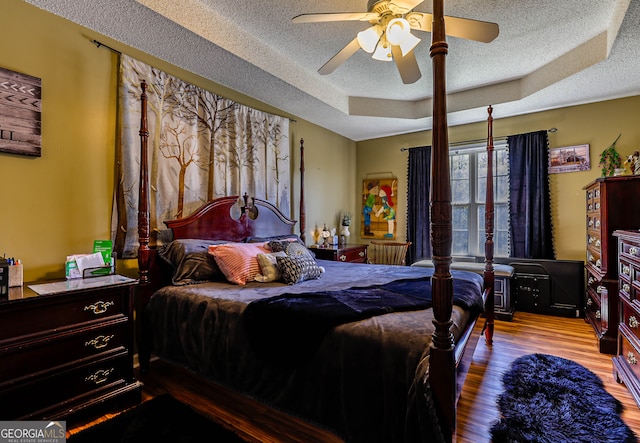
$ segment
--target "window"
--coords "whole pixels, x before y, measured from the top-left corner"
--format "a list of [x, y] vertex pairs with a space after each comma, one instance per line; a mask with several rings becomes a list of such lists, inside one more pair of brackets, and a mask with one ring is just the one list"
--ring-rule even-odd
[[[472, 145], [450, 150], [450, 169], [452, 197], [452, 214], [453, 232], [452, 253], [453, 257], [476, 256], [484, 256], [485, 234], [485, 201], [486, 191], [487, 157], [486, 146]], [[509, 167], [507, 146], [506, 141], [495, 144], [494, 149], [494, 257], [509, 257], [509, 216], [508, 203]]]

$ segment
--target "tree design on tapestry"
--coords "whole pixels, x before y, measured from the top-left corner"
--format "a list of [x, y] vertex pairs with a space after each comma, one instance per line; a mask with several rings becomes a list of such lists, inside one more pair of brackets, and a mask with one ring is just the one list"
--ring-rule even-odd
[[149, 163], [151, 244], [163, 243], [169, 240], [164, 220], [180, 218], [190, 213], [208, 201], [223, 196], [248, 194], [271, 202], [287, 215], [290, 211], [290, 150], [288, 140], [288, 119], [262, 112], [237, 103], [179, 79], [129, 57], [123, 54], [121, 61], [120, 78], [120, 135], [117, 155], [118, 181], [115, 198], [112, 233], [114, 249], [126, 257], [134, 257], [137, 244], [137, 192], [139, 177], [139, 160], [140, 84], [143, 78], [147, 83], [149, 140]]

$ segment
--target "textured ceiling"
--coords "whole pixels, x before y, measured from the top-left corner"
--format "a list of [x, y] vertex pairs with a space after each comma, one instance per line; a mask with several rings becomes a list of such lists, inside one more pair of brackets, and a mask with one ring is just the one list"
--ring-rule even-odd
[[[429, 53], [430, 33], [413, 32], [423, 40], [415, 50], [422, 76], [415, 84], [403, 85], [394, 63], [375, 61], [361, 49], [331, 74], [323, 76], [316, 71], [369, 24], [360, 21], [295, 24], [290, 21], [296, 15], [310, 13], [366, 11], [367, 1], [330, 0], [319, 2], [280, 0], [261, 2], [245, 0], [25, 0], [30, 3], [114, 39], [296, 116], [322, 126], [356, 141], [423, 130], [431, 128], [432, 71]], [[445, 0], [445, 14], [498, 23], [500, 35], [491, 43], [481, 43], [450, 37], [447, 60], [448, 120], [450, 125], [486, 120], [486, 107], [492, 103], [496, 118], [640, 94], [640, 0], [486, 0]], [[431, 13], [431, 2], [426, 0], [414, 10]]]

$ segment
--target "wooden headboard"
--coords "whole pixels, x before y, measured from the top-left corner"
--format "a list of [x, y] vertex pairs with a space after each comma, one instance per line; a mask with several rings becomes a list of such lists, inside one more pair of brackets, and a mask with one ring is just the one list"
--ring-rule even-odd
[[269, 202], [245, 195], [241, 198], [237, 196], [222, 197], [207, 203], [185, 218], [163, 222], [172, 230], [174, 239], [188, 239], [193, 238], [213, 240], [243, 241], [249, 237], [264, 237], [288, 234], [293, 234], [296, 221], [288, 218], [277, 208]]

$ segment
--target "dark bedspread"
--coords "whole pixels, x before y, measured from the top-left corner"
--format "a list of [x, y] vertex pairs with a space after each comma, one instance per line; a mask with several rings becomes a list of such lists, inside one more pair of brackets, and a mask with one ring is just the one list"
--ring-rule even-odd
[[[379, 286], [401, 280], [426, 279], [433, 273], [432, 269], [319, 261], [327, 269], [320, 279], [304, 282], [291, 286], [280, 283], [251, 283], [244, 287], [225, 283], [207, 283], [183, 287], [167, 286], [153, 295], [144, 313], [144, 333], [155, 355], [189, 369], [195, 373], [319, 425], [331, 429], [350, 442], [385, 443], [430, 441], [431, 423], [424, 420], [430, 407], [418, 393], [428, 388], [429, 349], [433, 330], [433, 309], [424, 309], [388, 313], [337, 325], [326, 332], [306, 364], [290, 366], [265, 362], [249, 343], [249, 336], [242, 324], [246, 309], [251, 302], [286, 294], [341, 290], [354, 286], [354, 282], [361, 282], [361, 286]], [[452, 316], [454, 339], [459, 338], [465, 325], [474, 314], [455, 305]], [[479, 301], [482, 277], [468, 272], [453, 272], [455, 286], [460, 279], [476, 287], [475, 296]], [[262, 329], [266, 334], [273, 322]]]
[[[258, 354], [269, 363], [281, 365], [305, 365], [313, 355], [328, 332], [337, 325], [365, 319], [374, 316], [397, 312], [425, 309], [432, 307], [431, 279], [428, 277], [413, 279], [403, 279], [384, 284], [365, 287], [351, 287], [343, 290], [323, 291], [301, 294], [285, 294], [250, 302], [242, 317], [251, 343]], [[454, 297], [453, 304], [477, 313], [484, 309], [478, 295], [478, 285], [473, 281], [458, 279], [454, 281]]]

